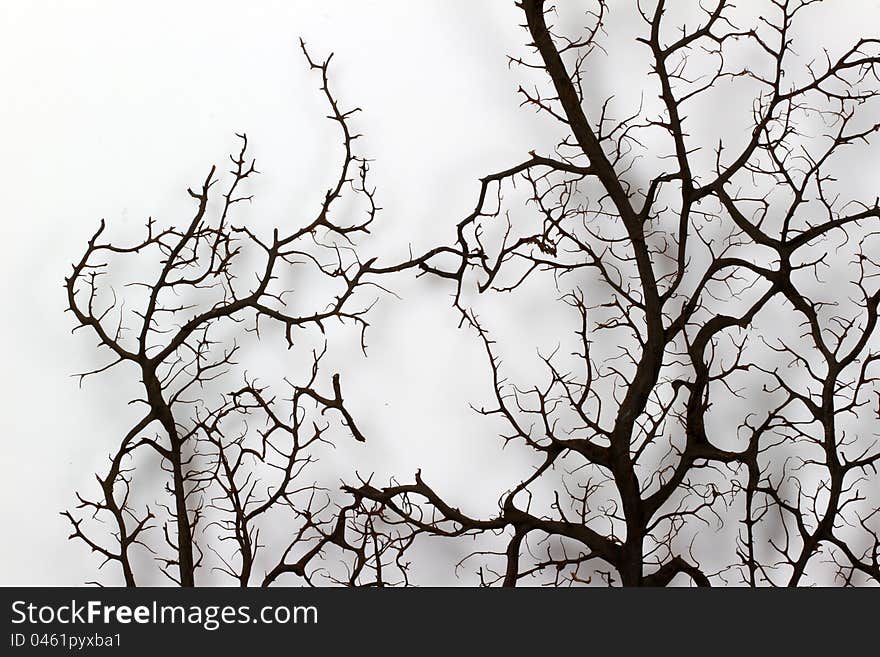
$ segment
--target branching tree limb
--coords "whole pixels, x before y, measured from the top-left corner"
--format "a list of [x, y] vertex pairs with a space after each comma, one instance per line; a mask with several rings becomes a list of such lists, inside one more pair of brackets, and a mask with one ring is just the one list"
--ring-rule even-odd
[[[785, 0], [766, 2], [755, 28], [736, 26], [747, 18], [726, 0], [691, 11], [687, 27], [669, 25], [670, 3], [660, 0], [636, 5], [645, 29], [634, 37], [650, 53], [651, 67], [643, 95], [659, 98], [656, 118], [644, 106], [620, 120], [611, 119], [610, 99], [596, 98], [589, 83], [589, 67], [600, 55], [611, 3], [589, 2], [588, 25], [579, 36], [564, 35], [551, 24], [562, 7], [535, 0], [518, 2], [536, 57], [511, 62], [545, 73], [549, 91], [519, 89], [526, 104], [557, 119], [566, 129], [553, 158], [537, 156], [482, 180], [476, 209], [458, 226], [459, 290], [471, 271], [479, 293], [513, 293], [533, 277], [551, 278], [576, 319], [579, 372], [548, 356], [542, 382], [507, 382], [495, 336], [471, 308], [458, 307], [484, 344], [497, 406], [479, 411], [501, 418], [510, 429], [503, 438], [541, 454], [542, 464], [501, 497], [499, 515], [483, 520], [456, 510], [417, 475], [415, 483], [379, 489], [363, 483], [347, 488], [355, 497], [384, 504], [419, 533], [446, 537], [491, 533], [505, 536], [506, 547], [497, 554], [505, 563], [483, 582], [513, 586], [525, 579], [558, 584], [601, 580], [628, 585], [666, 585], [675, 580], [706, 586], [736, 570], [746, 584], [799, 584], [826, 549], [842, 583], [879, 579], [876, 419], [869, 405], [877, 395], [877, 261], [878, 202], [841, 198], [832, 173], [847, 147], [868, 143], [880, 128], [871, 118], [880, 88], [880, 39], [861, 39], [838, 56], [803, 64], [793, 50], [794, 31], [813, 1]], [[755, 90], [752, 131], [741, 146], [718, 145], [713, 170], [702, 167], [687, 127], [689, 111], [728, 82]], [[742, 515], [736, 563], [708, 570], [691, 548], [700, 526], [727, 522], [736, 508]], [[834, 271], [824, 244], [833, 237], [854, 260], [841, 266], [853, 288], [848, 314], [812, 299], [823, 270]], [[486, 228], [503, 214], [502, 190], [519, 180], [527, 185], [539, 230], [509, 226], [498, 242], [488, 242]], [[767, 415], [749, 414], [738, 429], [712, 422], [713, 405], [742, 397], [743, 391], [761, 392]], [[779, 309], [803, 320], [803, 339], [796, 344], [761, 333], [754, 322]], [[642, 188], [630, 174], [649, 137], [667, 149], [654, 157], [658, 170]], [[730, 64], [738, 47], [760, 52], [762, 65], [743, 70]], [[619, 358], [602, 363], [591, 354], [600, 339], [619, 346]], [[530, 505], [549, 486], [554, 497], [546, 512], [531, 512]], [[808, 389], [803, 389], [791, 368], [805, 371]], [[849, 432], [840, 425], [842, 415], [854, 419]]]
[[[253, 381], [222, 395], [214, 407], [206, 391], [213, 385], [226, 385], [238, 347], [219, 338], [224, 325], [237, 325], [258, 335], [273, 324], [281, 328], [290, 347], [297, 333], [324, 329], [330, 321], [355, 325], [362, 335], [368, 325], [365, 314], [379, 285], [369, 280], [371, 261], [361, 262], [352, 246], [352, 238], [368, 231], [379, 209], [368, 181], [369, 161], [355, 154], [351, 118], [358, 108], [344, 111], [328, 87], [328, 60], [316, 61], [301, 44], [310, 68], [319, 74], [332, 121], [340, 128], [343, 150], [337, 173], [315, 215], [301, 226], [287, 231], [276, 228], [268, 239], [232, 220], [235, 205], [252, 200], [243, 188], [258, 171], [247, 153], [247, 136], [240, 134], [241, 149], [232, 157], [226, 191], [214, 194], [221, 181], [214, 166], [196, 190], [188, 189], [197, 209], [184, 227], [161, 228], [150, 218], [143, 239], [125, 247], [106, 239], [103, 219], [66, 281], [68, 303], [78, 327], [92, 332], [110, 356], [110, 363], [80, 375], [80, 379], [128, 364], [141, 377], [145, 415], [121, 440], [106, 475], [97, 477], [102, 494], [95, 501], [80, 497], [78, 508], [113, 524], [112, 547], [89, 537], [81, 518], [67, 511], [74, 537], [121, 567], [127, 585], [136, 585], [131, 549], [138, 545], [156, 553], [162, 571], [179, 586], [193, 586], [205, 553], [201, 543], [202, 530], [211, 526], [236, 545], [230, 554], [208, 544], [225, 565], [220, 569], [244, 585], [251, 583], [255, 556], [260, 548], [258, 519], [282, 507], [300, 521], [285, 555], [300, 545], [310, 548], [290, 571], [305, 576], [308, 563], [331, 541], [352, 552], [362, 571], [379, 540], [369, 528], [359, 530], [372, 540], [358, 546], [349, 545], [344, 535], [351, 510], [340, 511], [341, 530], [325, 530], [338, 521], [333, 505], [313, 483], [301, 481], [302, 470], [314, 459], [310, 450], [327, 440], [328, 421], [306, 423], [307, 403], [358, 441], [365, 440], [344, 403], [339, 374], [327, 377], [319, 369], [320, 355], [316, 355], [308, 384], [293, 387], [291, 414], [283, 415], [267, 392]], [[165, 512], [160, 521], [152, 508], [137, 510], [131, 492], [135, 484], [132, 460], [144, 449], [158, 457], [167, 476], [168, 502], [157, 503]], [[327, 296], [311, 309], [289, 301], [284, 281], [291, 271], [314, 279]], [[136, 259], [139, 273], [154, 265], [155, 274], [126, 284], [124, 295], [117, 297], [111, 275], [119, 258]], [[336, 208], [345, 194], [360, 198], [364, 214], [351, 222]], [[164, 551], [145, 539], [158, 526], [166, 544]], [[246, 421], [259, 414], [267, 425], [255, 434]], [[214, 195], [220, 197], [217, 212], [212, 211]], [[256, 271], [249, 269], [249, 262], [260, 263]]]
[[[880, 582], [879, 330], [880, 202], [874, 191], [860, 199], [839, 182], [845, 154], [870, 144], [880, 127], [880, 38], [863, 38], [836, 54], [798, 53], [796, 34], [821, 0], [769, 0], [746, 8], [721, 0], [685, 7], [662, 0], [626, 2], [638, 27], [612, 21], [612, 5], [602, 0], [584, 1], [578, 33], [564, 30], [571, 5], [519, 0], [531, 54], [509, 60], [545, 82], [519, 91], [525, 106], [552, 117], [564, 133], [551, 153], [529, 155], [480, 179], [474, 207], [457, 222], [449, 243], [391, 264], [359, 258], [353, 239], [369, 230], [377, 212], [367, 161], [354, 154], [351, 118], [328, 88], [328, 62], [305, 56], [318, 75], [344, 148], [341, 165], [316, 213], [302, 227], [265, 237], [230, 222], [234, 205], [250, 199], [241, 189], [255, 172], [244, 135], [215, 217], [210, 200], [219, 181], [214, 168], [193, 196], [196, 212], [186, 227], [160, 229], [150, 219], [144, 239], [127, 247], [105, 241], [103, 221], [65, 284], [77, 326], [93, 332], [111, 360], [83, 377], [128, 364], [141, 376], [145, 414], [119, 444], [94, 502], [80, 497], [79, 514], [67, 512], [75, 538], [120, 567], [128, 585], [135, 585], [134, 549], [154, 550], [162, 570], [179, 585], [191, 586], [207, 549], [220, 561], [219, 570], [243, 585], [277, 583], [292, 575], [309, 584], [407, 585], [412, 547], [423, 540], [477, 540], [468, 558], [483, 585], [794, 585], [834, 579], [845, 586]], [[323, 375], [319, 349], [309, 375], [291, 382], [284, 400], [251, 378], [209, 400], [203, 389], [227, 381], [238, 347], [219, 336], [222, 327], [237, 324], [257, 333], [279, 327], [290, 347], [298, 335], [338, 321], [366, 330], [366, 314], [384, 276], [411, 270], [453, 285], [454, 310], [483, 347], [491, 402], [476, 411], [503, 424], [502, 440], [536, 457], [533, 468], [499, 496], [498, 510], [485, 517], [462, 510], [416, 472], [413, 482], [375, 486], [370, 476], [345, 483], [340, 494], [322, 489], [307, 473], [318, 449], [340, 431], [359, 442], [365, 440], [344, 400], [339, 374]], [[572, 321], [549, 356], [540, 351], [541, 373], [510, 374], [511, 346], [483, 306], [546, 285]], [[646, 59], [637, 105], [625, 110], [595, 82], [613, 32], [622, 28]], [[751, 100], [750, 129], [708, 141], [693, 117], [729, 92]], [[158, 457], [168, 475], [168, 500], [145, 508], [135, 505], [133, 457], [145, 451]], [[117, 297], [108, 279], [112, 260], [157, 256], [156, 272]], [[301, 309], [284, 277], [289, 269], [308, 270], [333, 289], [318, 307]], [[82, 512], [110, 521], [112, 540], [104, 544], [86, 532]], [[358, 196], [366, 213], [352, 223], [341, 220], [339, 198]], [[265, 544], [266, 526], [284, 526], [282, 546]], [[724, 550], [707, 550], [707, 535], [726, 536]], [[343, 570], [329, 567], [329, 554], [339, 554]], [[146, 540], [161, 532], [166, 548]]]

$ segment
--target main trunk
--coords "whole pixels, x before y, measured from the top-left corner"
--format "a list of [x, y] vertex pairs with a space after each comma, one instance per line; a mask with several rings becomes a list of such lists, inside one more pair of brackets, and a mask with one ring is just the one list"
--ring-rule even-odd
[[183, 441], [180, 439], [171, 409], [163, 397], [161, 386], [154, 372], [147, 369], [144, 373], [144, 379], [148, 400], [156, 416], [163, 427], [169, 439], [169, 450], [163, 456], [170, 461], [172, 473], [172, 491], [175, 509], [177, 562], [179, 570], [179, 584], [184, 587], [194, 587], [194, 568], [192, 531], [187, 504], [186, 481], [183, 470]]

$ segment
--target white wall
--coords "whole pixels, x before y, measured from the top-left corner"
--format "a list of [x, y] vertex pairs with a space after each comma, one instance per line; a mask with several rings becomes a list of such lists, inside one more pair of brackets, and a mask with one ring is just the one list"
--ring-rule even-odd
[[[122, 373], [87, 381], [81, 390], [71, 374], [95, 366], [94, 340], [83, 332], [71, 336], [72, 318], [64, 313], [63, 279], [101, 216], [120, 234], [135, 230], [149, 214], [164, 222], [180, 222], [191, 210], [185, 188], [201, 180], [210, 164], [224, 159], [237, 131], [247, 131], [262, 175], [252, 188], [257, 197], [245, 216], [262, 227], [302, 219], [315, 205], [333, 168], [337, 145], [313, 74], [309, 73], [296, 43], [301, 35], [317, 55], [335, 50], [331, 81], [344, 104], [363, 107], [355, 125], [365, 134], [362, 149], [377, 161], [372, 168], [383, 211], [370, 248], [388, 257], [450, 240], [454, 224], [472, 209], [479, 176], [521, 160], [528, 150], [551, 146], [559, 128], [519, 106], [516, 89], [524, 74], [507, 66], [506, 54], [521, 54], [527, 36], [512, 0], [209, 1], [155, 2], [10, 0], [0, 4], [0, 79], [2, 83], [0, 167], [0, 268], [4, 309], [0, 329], [4, 370], [0, 422], [0, 506], [5, 537], [0, 542], [0, 584], [77, 584], [94, 577], [95, 561], [81, 545], [65, 542], [69, 527], [57, 513], [72, 504], [74, 489], [90, 490], [111, 446], [127, 428], [128, 402], [136, 385]], [[405, 276], [393, 284], [406, 303], [386, 300], [378, 311], [369, 359], [350, 369], [350, 397], [371, 440], [364, 448], [340, 452], [340, 459], [358, 458], [358, 469], [407, 478], [421, 466], [436, 486], [486, 512], [522, 466], [515, 455], [502, 451], [491, 427], [466, 408], [489, 394], [483, 356], [473, 337], [458, 331], [442, 285], [416, 285]], [[880, 23], [880, 1], [858, 0], [839, 4], [816, 37], [835, 44]], [[862, 168], [852, 174], [876, 188], [876, 169]], [[432, 418], [425, 431], [409, 432], [415, 419]]]

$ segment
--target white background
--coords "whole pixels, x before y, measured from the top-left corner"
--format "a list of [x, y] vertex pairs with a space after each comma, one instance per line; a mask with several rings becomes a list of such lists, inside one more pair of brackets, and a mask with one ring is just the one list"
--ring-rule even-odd
[[[257, 1], [156, 2], [5, 0], [0, 6], [0, 79], [2, 83], [0, 169], [0, 260], [3, 307], [0, 340], [3, 355], [0, 502], [3, 536], [0, 546], [0, 584], [75, 585], [94, 578], [95, 561], [81, 544], [67, 543], [68, 525], [58, 512], [72, 504], [74, 490], [90, 490], [107, 454], [127, 427], [127, 407], [135, 385], [124, 372], [78, 385], [71, 374], [96, 366], [95, 340], [81, 332], [74, 336], [61, 282], [102, 216], [117, 230], [135, 229], [150, 214], [160, 222], [180, 223], [192, 209], [185, 188], [201, 181], [211, 163], [220, 162], [235, 144], [233, 132], [247, 131], [262, 174], [252, 189], [257, 199], [247, 213], [264, 226], [300, 221], [312, 211], [333, 171], [337, 144], [313, 73], [309, 73], [296, 43], [302, 35], [317, 57], [335, 50], [331, 82], [344, 105], [363, 107], [355, 126], [365, 134], [360, 148], [376, 160], [372, 170], [382, 211], [372, 249], [390, 256], [452, 240], [454, 224], [473, 207], [479, 176], [521, 161], [529, 150], [551, 144], [559, 129], [519, 106], [516, 90], [523, 73], [507, 67], [506, 55], [524, 53], [520, 11], [508, 0]], [[472, 337], [459, 331], [443, 285], [414, 284], [405, 276], [393, 286], [405, 301], [384, 301], [373, 321], [369, 357], [348, 372], [348, 396], [370, 440], [366, 446], [339, 452], [341, 458], [357, 458], [359, 469], [408, 478], [420, 466], [435, 486], [478, 511], [491, 509], [515, 464], [483, 420], [468, 411], [467, 402], [479, 402], [490, 392], [482, 353]], [[834, 2], [814, 39], [835, 44], [880, 25], [880, 1]], [[868, 164], [850, 172], [860, 188], [877, 187], [877, 169]]]

